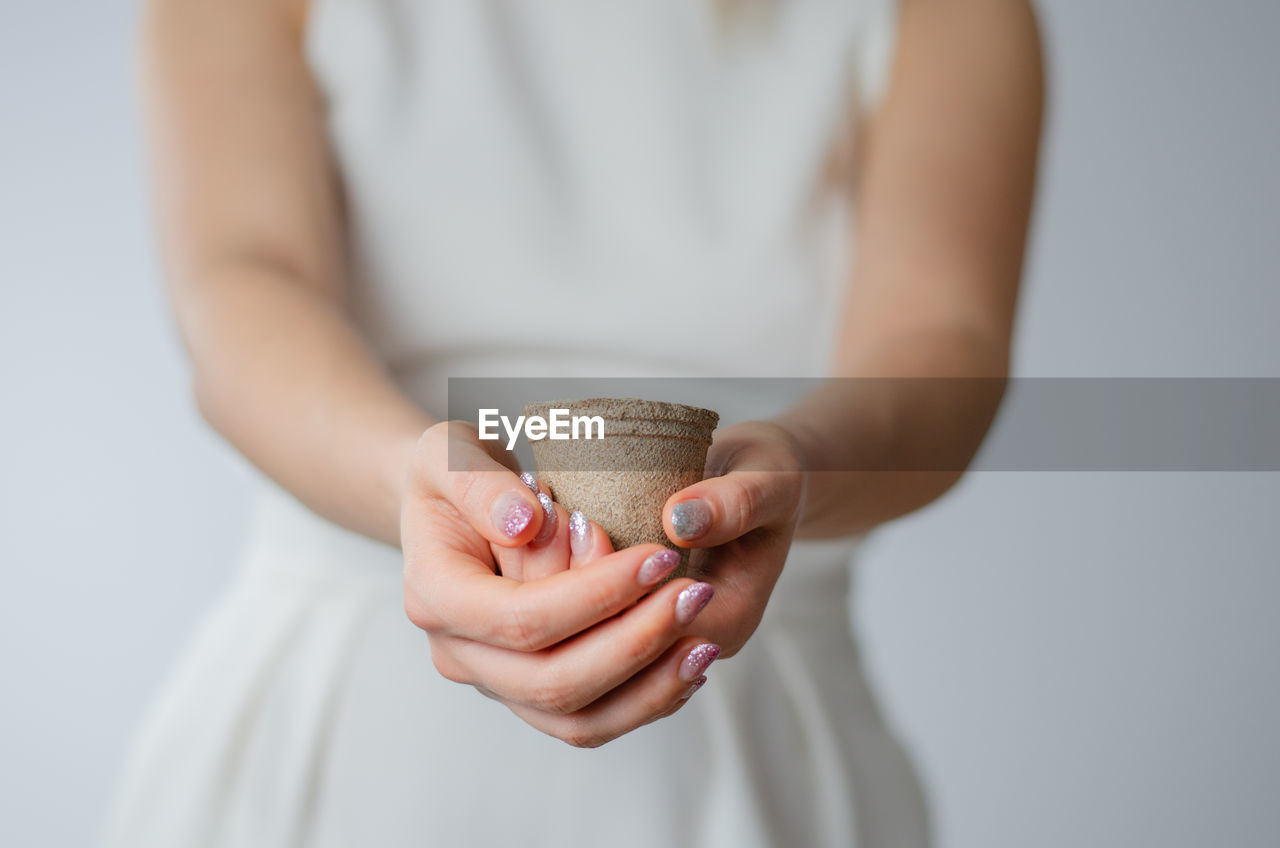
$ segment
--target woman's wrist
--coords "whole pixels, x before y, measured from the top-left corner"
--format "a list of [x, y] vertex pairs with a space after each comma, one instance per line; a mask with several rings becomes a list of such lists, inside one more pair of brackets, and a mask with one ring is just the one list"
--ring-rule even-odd
[[405, 499], [408, 493], [416, 455], [424, 433], [435, 423], [425, 416], [421, 420], [407, 424], [400, 435], [390, 440], [382, 475], [383, 509], [387, 537], [383, 540], [400, 547], [401, 518]]
[[822, 458], [829, 455], [825, 447], [825, 437], [820, 428], [804, 415], [788, 412], [767, 421], [779, 431], [795, 458], [797, 467], [806, 474], [813, 469], [822, 467]]
[[857, 469], [875, 468], [885, 461], [889, 415], [883, 404], [864, 394], [853, 395], [855, 381], [835, 379], [829, 382], [772, 421], [788, 434], [805, 477], [805, 498], [797, 526], [797, 536], [823, 538], [837, 537], [865, 531], [878, 520], [867, 514], [867, 486], [876, 484], [879, 476], [869, 478]]

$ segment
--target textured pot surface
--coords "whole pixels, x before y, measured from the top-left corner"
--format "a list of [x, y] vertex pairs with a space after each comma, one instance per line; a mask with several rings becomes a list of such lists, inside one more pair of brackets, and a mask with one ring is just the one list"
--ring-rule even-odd
[[686, 405], [636, 399], [595, 398], [529, 403], [523, 414], [547, 417], [550, 409], [567, 409], [572, 416], [599, 416], [604, 422], [604, 438], [546, 439], [532, 441], [538, 477], [549, 489], [553, 498], [568, 510], [580, 510], [607, 532], [616, 550], [642, 543], [660, 543], [681, 553], [681, 564], [668, 580], [687, 572], [689, 551], [670, 544], [662, 525], [662, 508], [670, 495], [702, 479], [713, 430], [719, 418], [716, 412]]

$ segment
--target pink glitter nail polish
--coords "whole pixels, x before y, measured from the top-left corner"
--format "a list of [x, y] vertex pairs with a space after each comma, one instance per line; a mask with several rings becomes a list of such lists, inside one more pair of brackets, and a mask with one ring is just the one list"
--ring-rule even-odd
[[679, 676], [682, 681], [691, 682], [696, 680], [718, 656], [721, 652], [721, 647], [712, 643], [703, 643], [694, 648], [687, 656], [680, 666]]
[[537, 496], [543, 511], [543, 522], [537, 534], [531, 542], [531, 545], [540, 546], [547, 544], [553, 539], [557, 528], [557, 515], [552, 499], [544, 493], [539, 493]]
[[530, 472], [521, 472], [519, 476], [520, 481], [536, 495], [539, 491], [539, 485], [535, 476]]
[[520, 535], [532, 520], [533, 514], [533, 509], [524, 498], [513, 492], [508, 492], [499, 497], [495, 502], [491, 511], [491, 519], [500, 532], [510, 538]]
[[710, 509], [704, 501], [697, 499], [682, 502], [674, 506], [671, 511], [671, 522], [676, 535], [683, 540], [690, 540], [698, 538], [707, 532], [711, 528], [712, 516]]
[[653, 554], [644, 561], [637, 575], [637, 579], [640, 584], [646, 586], [655, 584], [675, 569], [679, 563], [680, 558], [678, 553], [669, 549], [664, 549]]
[[571, 550], [575, 556], [581, 556], [586, 554], [589, 548], [590, 524], [581, 510], [575, 510], [570, 514], [569, 523], [569, 534]]
[[678, 622], [685, 625], [690, 624], [694, 619], [710, 601], [714, 593], [714, 588], [710, 583], [700, 582], [688, 587], [678, 595], [675, 614]]

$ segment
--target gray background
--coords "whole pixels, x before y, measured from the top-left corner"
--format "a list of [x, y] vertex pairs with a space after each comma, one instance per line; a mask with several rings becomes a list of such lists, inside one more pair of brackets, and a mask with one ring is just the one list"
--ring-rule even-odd
[[[873, 673], [930, 786], [941, 846], [1270, 846], [1280, 833], [1280, 663], [1278, 475], [1259, 474], [989, 473], [975, 474], [943, 501], [882, 531], [869, 549], [857, 606]], [[184, 365], [157, 278], [131, 83], [134, 3], [3, 0], [0, 6], [0, 467], [0, 641], [5, 679], [0, 702], [0, 845], [87, 845], [139, 713], [198, 616], [227, 579], [254, 474], [201, 424], [189, 399]], [[1054, 0], [1040, 4], [1052, 69], [1052, 112], [1019, 338], [1018, 373], [1060, 376], [1280, 376], [1280, 221], [1279, 4], [1271, 1]]]

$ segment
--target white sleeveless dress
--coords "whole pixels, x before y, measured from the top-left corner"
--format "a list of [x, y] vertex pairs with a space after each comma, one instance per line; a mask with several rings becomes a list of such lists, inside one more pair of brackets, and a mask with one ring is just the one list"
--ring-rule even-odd
[[[840, 152], [883, 87], [894, 13], [884, 0], [741, 0], [737, 14], [720, 19], [711, 0], [546, 0], [311, 0], [307, 57], [328, 99], [330, 129], [349, 207], [354, 317], [408, 394], [442, 417], [448, 376], [817, 376], [824, 368], [850, 255], [847, 193]], [[576, 749], [530, 728], [499, 704], [436, 673], [426, 640], [403, 614], [400, 552], [326, 523], [279, 490], [265, 485], [238, 576], [207, 616], [142, 726], [108, 817], [106, 843], [117, 848], [193, 846], [561, 846], [845, 846], [911, 848], [928, 843], [921, 788], [868, 690], [849, 626], [851, 542], [796, 543], [758, 631], [737, 656], [712, 664], [708, 682], [679, 713], [592, 750]]]

